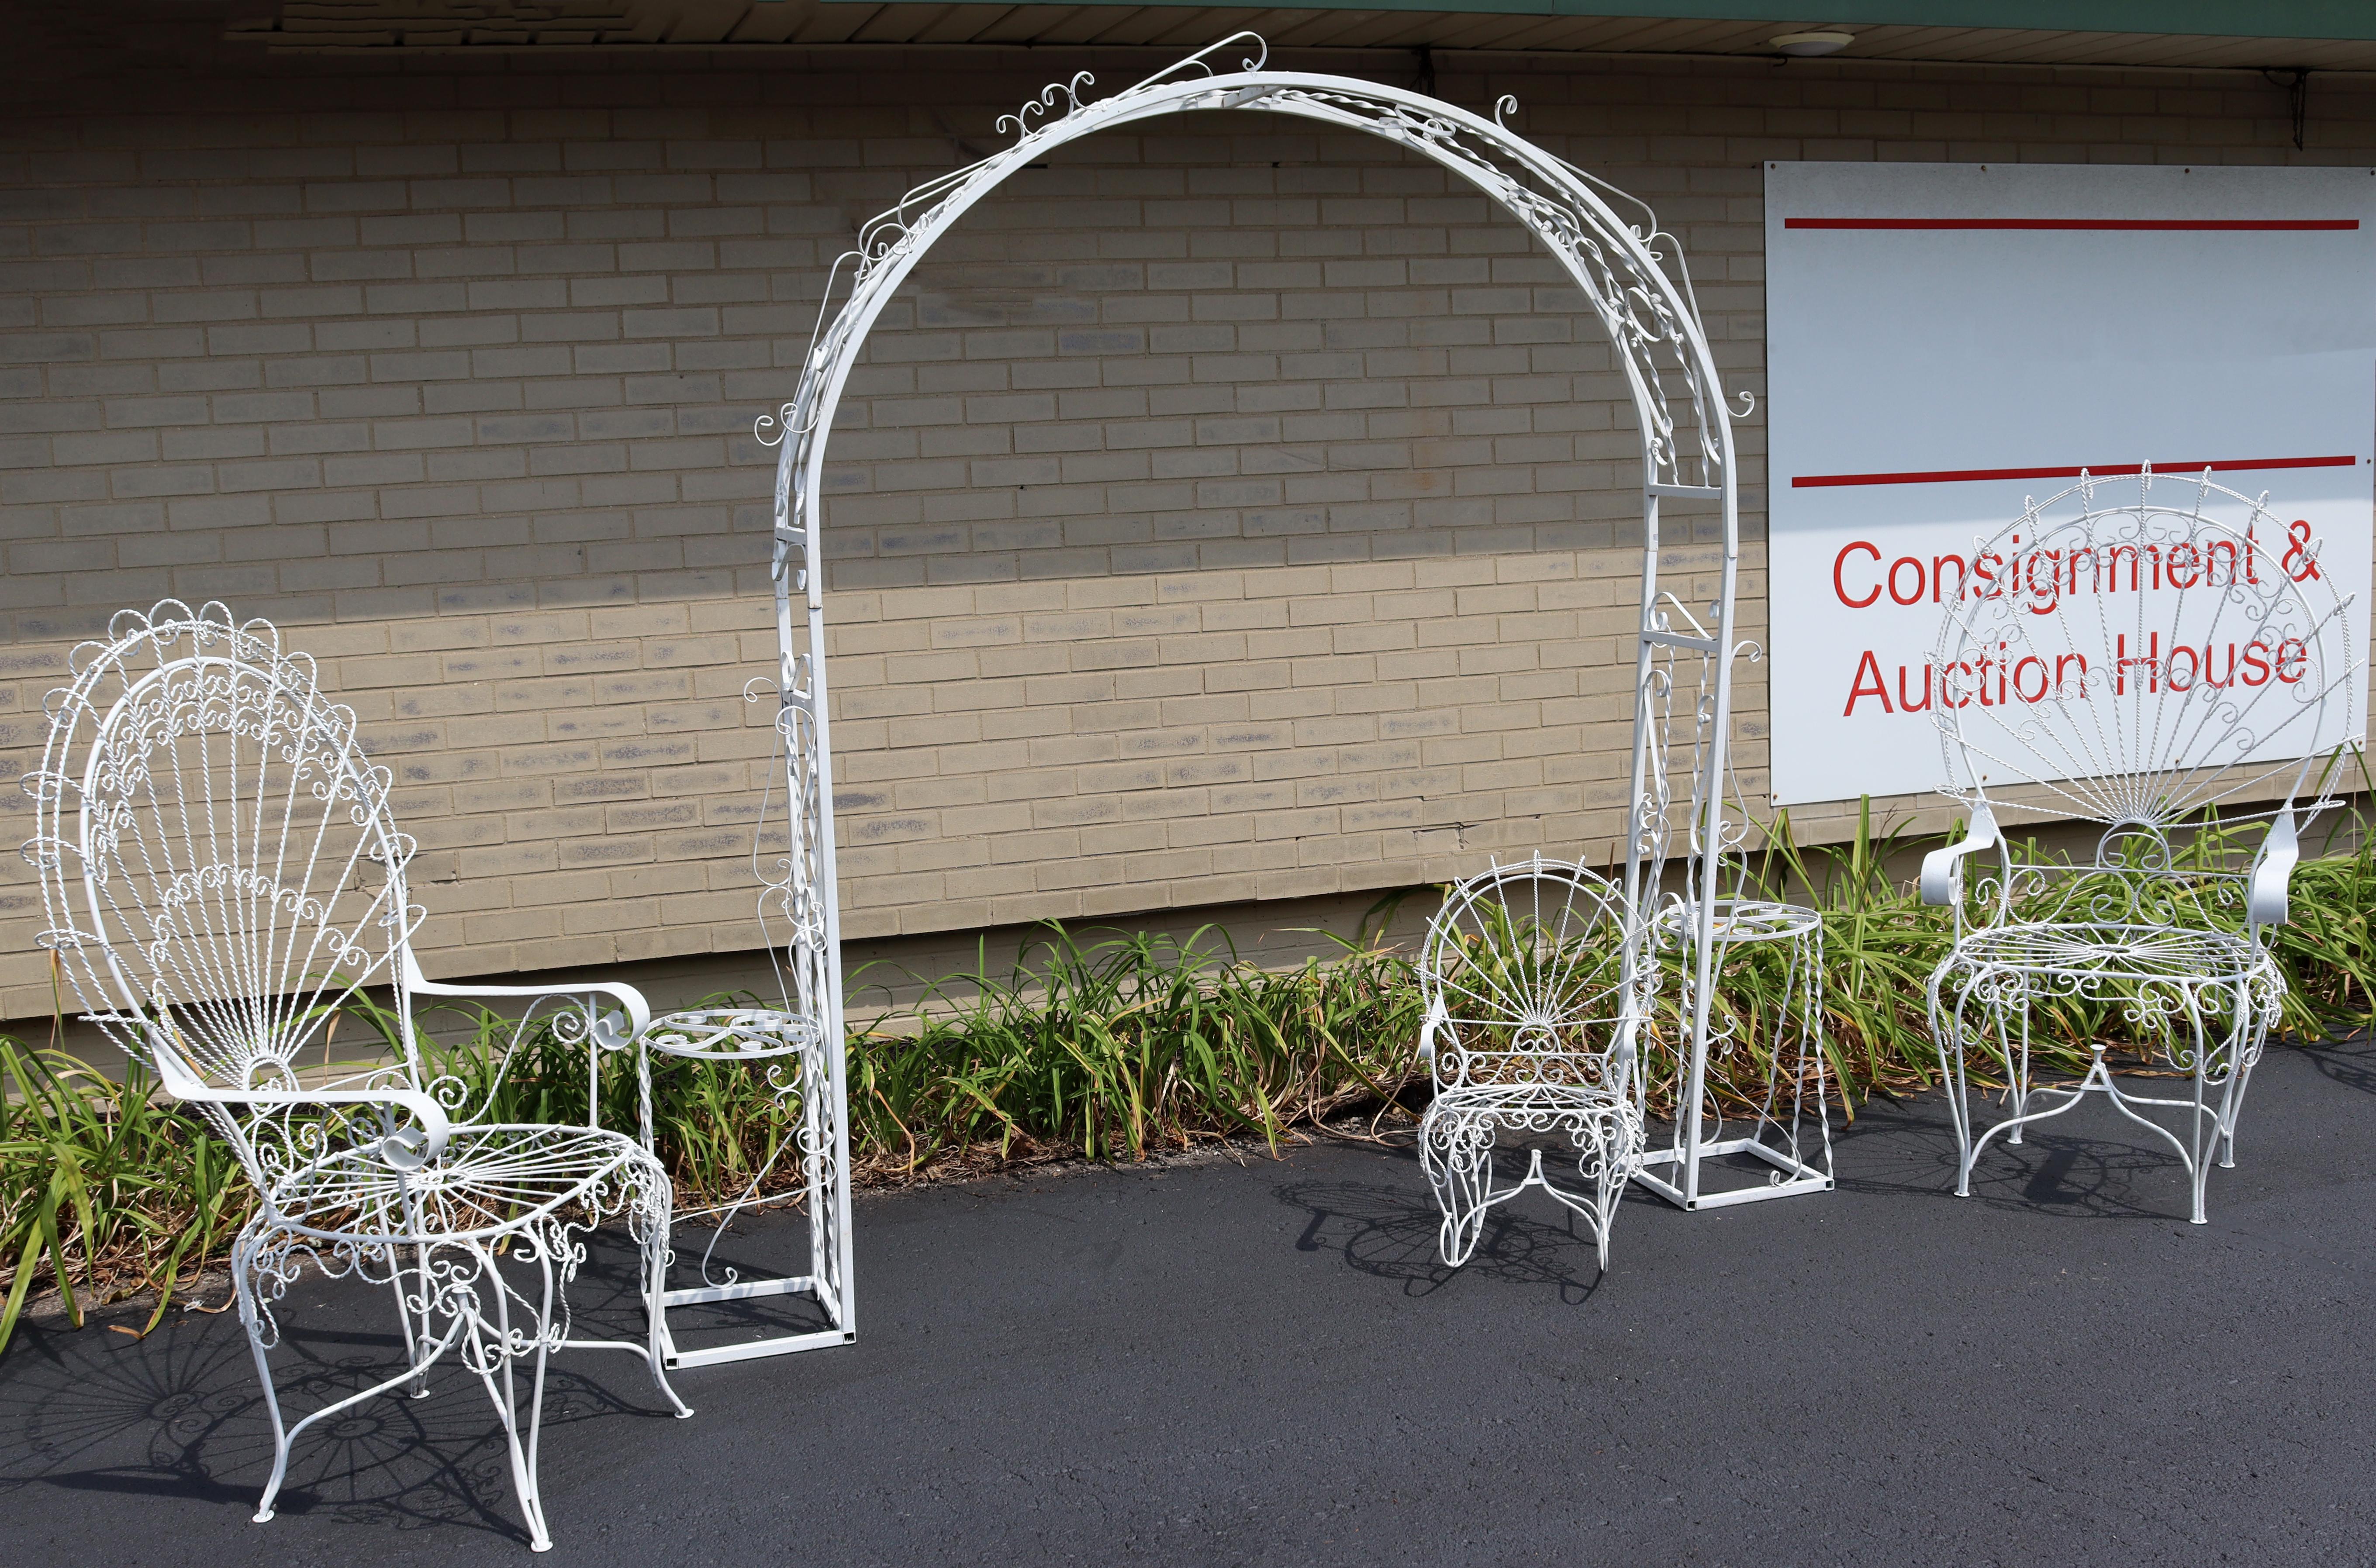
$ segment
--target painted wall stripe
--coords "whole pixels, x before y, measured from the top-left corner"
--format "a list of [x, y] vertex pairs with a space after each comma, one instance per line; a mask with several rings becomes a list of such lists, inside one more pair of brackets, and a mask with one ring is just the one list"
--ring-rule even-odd
[[1786, 230], [1919, 231], [2250, 232], [2307, 232], [2358, 231], [2361, 220], [2354, 219], [2282, 220], [2075, 219], [2011, 218], [1824, 218], [1800, 217], [1784, 219]]
[[[1934, 483], [2041, 479], [2075, 479], [2085, 473], [2099, 478], [2133, 476], [2143, 472], [2143, 464], [2118, 464], [2013, 469], [1911, 471], [1907, 472], [1795, 476], [1790, 482], [1793, 489], [1873, 485]], [[2219, 471], [2313, 469], [2355, 466], [2358, 460], [2354, 455], [2225, 460], [2152, 464], [2155, 474], [2180, 478], [2208, 470]]]

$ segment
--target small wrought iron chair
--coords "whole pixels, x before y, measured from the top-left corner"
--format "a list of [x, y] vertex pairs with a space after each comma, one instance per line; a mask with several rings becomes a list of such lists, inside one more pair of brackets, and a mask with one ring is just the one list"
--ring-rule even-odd
[[[1933, 716], [1945, 752], [1949, 793], [1970, 810], [1964, 838], [1924, 858], [1920, 897], [1955, 910], [1955, 942], [1929, 981], [1929, 1013], [1950, 1096], [1958, 1148], [1955, 1193], [1968, 1196], [1974, 1165], [1991, 1139], [2020, 1144], [2026, 1128], [2067, 1112], [2094, 1092], [2172, 1146], [2190, 1178], [2192, 1221], [2204, 1223], [2210, 1165], [2232, 1166], [2238, 1116], [2285, 987], [2267, 945], [2285, 920], [2301, 824], [2327, 807], [2333, 758], [2360, 736], [2359, 647], [2308, 528], [2209, 480], [2157, 479], [2146, 469], [2131, 501], [2098, 500], [2104, 482], [2086, 476], [1975, 549], [1989, 571], [1951, 606], [1932, 657]], [[2109, 1064], [2101, 1028], [2116, 1016], [2192, 1084], [2185, 1098], [2148, 1094]], [[2038, 1084], [2035, 1030], [2046, 1007], [2091, 1032], [2089, 1063], [2076, 1083]], [[2072, 858], [2014, 842], [2002, 822], [2008, 812], [2082, 829], [2093, 849]], [[1975, 1136], [1970, 1082], [1976, 1055], [2004, 1075], [2008, 1113]], [[2181, 1111], [2184, 1136], [2147, 1112]]]
[[[1613, 1212], [1642, 1156], [1643, 1124], [1636, 1038], [1640, 1027], [1639, 930], [1618, 887], [1583, 866], [1537, 857], [1455, 883], [1429, 929], [1419, 970], [1424, 1010], [1419, 1054], [1431, 1067], [1434, 1090], [1419, 1134], [1421, 1159], [1443, 1215], [1439, 1244], [1446, 1265], [1460, 1267], [1473, 1253], [1491, 1209], [1537, 1186], [1586, 1221], [1606, 1269]], [[1493, 1156], [1503, 1134], [1564, 1137], [1586, 1191], [1571, 1193], [1545, 1176], [1541, 1146], [1529, 1146], [1527, 1175], [1513, 1185], [1497, 1183]]]
[[[479, 1378], [496, 1408], [533, 1550], [551, 1547], [537, 1473], [546, 1358], [561, 1348], [620, 1348], [642, 1358], [677, 1416], [692, 1414], [668, 1386], [653, 1298], [660, 1284], [671, 1192], [666, 1173], [632, 1138], [595, 1128], [590, 1094], [587, 1125], [503, 1123], [491, 1115], [514, 1048], [535, 1028], [587, 1051], [590, 1081], [648, 1016], [642, 997], [625, 985], [469, 987], [426, 981], [410, 946], [423, 909], [410, 898], [405, 872], [415, 847], [389, 815], [390, 772], [364, 757], [352, 711], [322, 696], [311, 659], [284, 650], [270, 624], [170, 601], [114, 617], [108, 640], [76, 649], [71, 683], [52, 695], [42, 765], [26, 778], [39, 829], [24, 849], [43, 885], [46, 945], [56, 954], [90, 1021], [201, 1112], [241, 1158], [259, 1202], [232, 1256], [237, 1300], [273, 1424], [274, 1457], [255, 1519], [270, 1520], [297, 1436], [381, 1393], [426, 1393], [425, 1373], [450, 1352]], [[275, 1306], [306, 1269], [388, 1286], [408, 1364], [287, 1424], [269, 1360], [280, 1339]], [[638, 1251], [649, 1325], [642, 1342], [573, 1337], [567, 1298], [594, 1225], [623, 1213]], [[527, 1004], [496, 1059], [432, 1075], [411, 1006], [427, 996], [502, 998]], [[309, 1047], [327, 1057], [330, 1021], [343, 1006], [369, 1008], [387, 1022], [395, 1060], [344, 1069], [300, 1071]], [[359, 995], [367, 984], [392, 988], [392, 1011]]]

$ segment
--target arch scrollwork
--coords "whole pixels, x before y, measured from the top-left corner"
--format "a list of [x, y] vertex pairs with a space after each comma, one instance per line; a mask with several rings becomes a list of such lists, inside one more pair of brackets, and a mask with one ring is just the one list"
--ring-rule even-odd
[[[1420, 93], [1358, 78], [1271, 69], [1265, 42], [1250, 31], [1230, 36], [1112, 94], [1099, 97], [1087, 71], [1050, 86], [997, 122], [1009, 143], [979, 161], [927, 180], [860, 226], [854, 245], [832, 266], [793, 398], [756, 421], [756, 438], [777, 450], [772, 561], [781, 664], [777, 683], [789, 851], [763, 866], [763, 900], [785, 941], [786, 1000], [827, 1041], [842, 1038], [821, 541], [826, 447], [850, 374], [881, 313], [936, 242], [1010, 176], [1074, 140], [1166, 114], [1253, 110], [1370, 135], [1433, 162], [1483, 195], [1533, 234], [1557, 262], [1603, 330], [1625, 378], [1640, 436], [1645, 563], [1627, 861], [1627, 898], [1658, 887], [1669, 840], [1668, 816], [1681, 810], [1665, 756], [1672, 648], [1650, 655], [1676, 636], [1659, 612], [1659, 502], [1682, 497], [1715, 505], [1722, 519], [1720, 585], [1693, 723], [1691, 769], [1711, 779], [1725, 778], [1738, 510], [1733, 418], [1678, 243], [1645, 205], [1517, 133], [1515, 99], [1501, 98], [1489, 118]], [[1707, 861], [1701, 885], [1715, 885], [1717, 857], [1739, 837], [1722, 828], [1722, 792], [1706, 785], [1690, 791], [1689, 854]], [[831, 1051], [834, 1138], [843, 1139], [839, 1052]], [[1704, 972], [1693, 1012], [1705, 1013]]]

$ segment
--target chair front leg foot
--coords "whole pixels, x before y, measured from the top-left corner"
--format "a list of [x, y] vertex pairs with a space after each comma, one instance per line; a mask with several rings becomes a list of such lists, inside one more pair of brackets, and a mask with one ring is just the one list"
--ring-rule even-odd
[[672, 1387], [667, 1374], [667, 1358], [671, 1345], [665, 1319], [665, 1289], [671, 1256], [671, 1225], [672, 1211], [672, 1189], [662, 1176], [657, 1194], [647, 1196], [646, 1259], [646, 1303], [647, 1317], [647, 1361], [655, 1384], [671, 1404], [674, 1419], [686, 1419], [695, 1414]]
[[417, 1371], [408, 1388], [410, 1398], [427, 1398], [430, 1393], [426, 1373], [428, 1346], [432, 1343], [428, 1322], [430, 1289], [429, 1262], [425, 1250], [416, 1249], [412, 1277], [420, 1282], [419, 1300], [407, 1298], [407, 1273], [399, 1251], [389, 1248], [390, 1285], [397, 1302], [408, 1354]]
[[1636, 1167], [1633, 1157], [1639, 1147], [1638, 1137], [1629, 1119], [1621, 1118], [1591, 1129], [1588, 1145], [1580, 1155], [1580, 1173], [1591, 1179], [1593, 1196], [1592, 1216], [1595, 1227], [1598, 1269], [1604, 1275], [1610, 1270], [1611, 1233], [1615, 1213]]
[[1480, 1241], [1489, 1207], [1486, 1198], [1487, 1179], [1481, 1160], [1469, 1167], [1449, 1173], [1443, 1203], [1444, 1214], [1439, 1238], [1441, 1254], [1446, 1266], [1457, 1268], [1466, 1265]]
[[251, 1522], [268, 1523], [275, 1517], [274, 1503], [285, 1479], [291, 1440], [276, 1395], [266, 1340], [275, 1331], [257, 1276], [268, 1265], [259, 1256], [260, 1250], [249, 1237], [244, 1236], [232, 1262], [239, 1315], [247, 1333], [272, 1431], [274, 1448], [272, 1466]]
[[1421, 1159], [1443, 1218], [1439, 1229], [1439, 1250], [1447, 1267], [1464, 1266], [1480, 1239], [1490, 1204], [1492, 1131], [1490, 1123], [1481, 1128], [1464, 1117], [1443, 1117], [1421, 1127]]
[[1605, 1168], [1596, 1195], [1596, 1237], [1598, 1270], [1606, 1276], [1610, 1266], [1610, 1242], [1614, 1214], [1627, 1179], [1622, 1172], [1611, 1172]]

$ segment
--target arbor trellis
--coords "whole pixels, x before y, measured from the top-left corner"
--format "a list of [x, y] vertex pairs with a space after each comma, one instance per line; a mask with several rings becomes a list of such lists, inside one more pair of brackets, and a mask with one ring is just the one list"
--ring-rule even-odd
[[[838, 1042], [843, 1027], [822, 570], [823, 472], [835, 414], [873, 325], [933, 244], [1011, 174], [1075, 139], [1165, 114], [1253, 109], [1375, 136], [1439, 164], [1485, 195], [1542, 241], [1584, 295], [1621, 361], [1637, 418], [1642, 453], [1643, 553], [1625, 880], [1630, 909], [1655, 898], [1678, 831], [1694, 865], [1682, 911], [1693, 977], [1677, 1185], [1658, 1188], [1696, 1206], [1700, 1158], [1715, 1150], [1700, 1135], [1712, 962], [1723, 943], [1723, 863], [1740, 833], [1725, 822], [1738, 533], [1738, 481], [1731, 418], [1677, 244], [1645, 206], [1515, 134], [1503, 121], [1516, 101], [1505, 96], [1490, 120], [1422, 94], [1349, 77], [1269, 70], [1262, 39], [1241, 32], [1107, 98], [1085, 101], [1087, 72], [1048, 89], [998, 125], [1017, 138], [1004, 151], [921, 184], [868, 223], [831, 273], [795, 398], [757, 424], [761, 440], [778, 444], [772, 561], [779, 645], [778, 726], [790, 816], [788, 849], [763, 875], [762, 919], [781, 956], [786, 1007], [805, 1038]], [[838, 1335], [802, 1336], [784, 1349], [836, 1339], [855, 1329], [849, 1256], [848, 1134], [841, 1052], [823, 1051], [825, 1117], [811, 1152], [812, 1279]], [[1662, 583], [1660, 505], [1669, 499], [1717, 504], [1722, 521], [1720, 582], [1715, 600], [1698, 619]], [[1758, 1195], [1829, 1184], [1812, 1167], [1776, 1155], [1790, 1181]], [[1680, 739], [1691, 758], [1689, 784], [1679, 792], [1667, 760]], [[1645, 961], [1626, 980], [1647, 992], [1656, 967]], [[1680, 684], [1690, 694], [1680, 716], [1669, 701]], [[1635, 224], [1619, 218], [1612, 201], [1640, 212]]]

